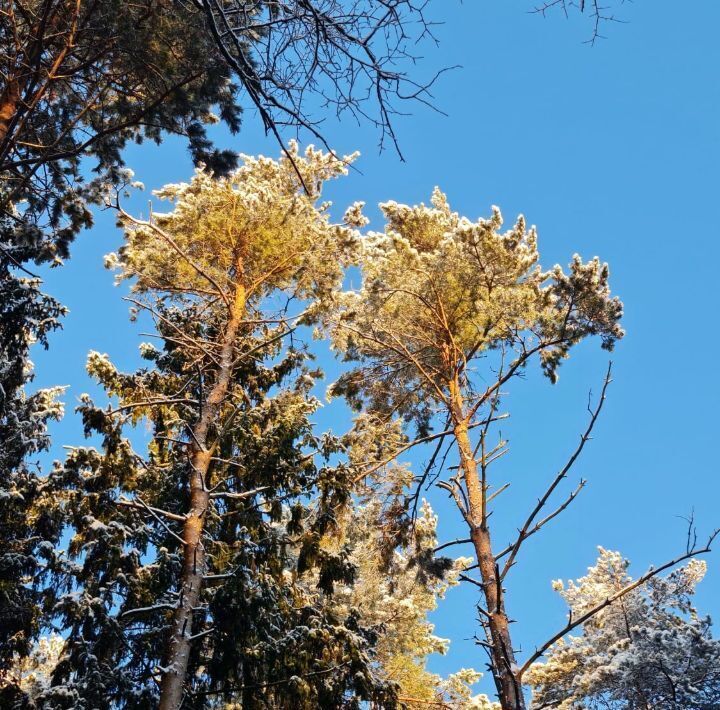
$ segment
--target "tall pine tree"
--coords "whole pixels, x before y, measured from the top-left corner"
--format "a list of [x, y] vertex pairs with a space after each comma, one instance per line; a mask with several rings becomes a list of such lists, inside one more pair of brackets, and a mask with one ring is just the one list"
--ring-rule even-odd
[[[499, 549], [492, 535], [490, 465], [505, 452], [505, 443], [489, 446], [489, 426], [497, 419], [503, 388], [535, 359], [554, 382], [559, 365], [577, 342], [596, 335], [608, 350], [623, 333], [618, 323], [623, 309], [618, 299], [610, 296], [608, 267], [595, 259], [585, 263], [576, 255], [567, 274], [559, 265], [546, 272], [539, 267], [535, 232], [520, 218], [512, 228], [501, 232], [502, 218], [497, 208], [490, 219], [473, 222], [451, 210], [444, 194], [435, 189], [431, 205], [409, 206], [391, 202], [380, 205], [388, 223], [383, 233], [370, 233], [364, 241], [361, 260], [364, 279], [359, 290], [344, 293], [334, 324], [335, 347], [357, 366], [340, 378], [333, 391], [374, 416], [380, 430], [399, 420], [417, 427], [417, 444], [434, 440], [439, 447], [447, 440], [456, 446], [458, 468], [439, 484], [452, 496], [468, 529], [467, 543], [472, 544], [480, 579], [470, 578], [481, 590], [480, 618], [499, 699], [504, 710], [523, 710], [522, 672], [516, 660], [505, 599], [504, 579], [513, 565], [523, 541], [546, 521], [538, 515], [568, 470], [555, 480], [508, 550]], [[360, 468], [359, 478], [383, 466], [392, 456]], [[408, 519], [407, 507], [398, 509], [398, 517]], [[412, 444], [404, 444], [395, 451], [400, 454]]]
[[[77, 448], [52, 478], [63, 483], [73, 530], [65, 576], [58, 579], [65, 592], [56, 610], [60, 625], [69, 631], [66, 651], [42, 700], [53, 707], [92, 708], [103, 702], [129, 708], [211, 707], [217, 699], [240, 701], [243, 708], [356, 707], [363, 698], [393, 707], [394, 687], [373, 674], [371, 630], [364, 630], [353, 609], [340, 613], [322, 601], [337, 581], [351, 582], [355, 570], [345, 549], [324, 550], [316, 543], [336, 526], [336, 510], [349, 502], [351, 480], [346, 467], [327, 464], [342, 444], [333, 438], [315, 436], [309, 419], [319, 403], [310, 393], [318, 373], [310, 368], [306, 351], [290, 339], [318, 318], [334, 298], [357, 241], [352, 228], [330, 224], [326, 203], [317, 204], [323, 182], [346, 171], [346, 160], [311, 149], [301, 156], [293, 146], [292, 159], [245, 158], [241, 168], [218, 181], [202, 170], [187, 184], [166, 186], [158, 195], [173, 202], [172, 211], [143, 221], [119, 212], [128, 240], [117, 256], [109, 258], [132, 283], [134, 307], [154, 318], [160, 345], [140, 346], [149, 366], [129, 375], [119, 372], [103, 354], [91, 353], [87, 369], [117, 402], [103, 410], [86, 398], [81, 407], [87, 433], [101, 436], [102, 449]], [[145, 421], [151, 426], [145, 453], [138, 452], [124, 430]], [[318, 588], [301, 581], [313, 572]]]

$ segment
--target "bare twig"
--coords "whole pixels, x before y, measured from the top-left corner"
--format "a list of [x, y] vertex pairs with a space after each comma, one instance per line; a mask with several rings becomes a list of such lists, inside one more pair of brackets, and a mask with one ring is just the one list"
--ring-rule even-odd
[[[444, 438], [453, 434], [453, 429], [449, 429], [423, 437], [420, 437], [404, 445], [392, 453], [392, 454], [381, 461], [371, 465], [356, 476], [353, 482], [357, 483], [389, 463], [410, 449], [418, 445]], [[474, 423], [468, 426], [469, 429], [484, 425], [489, 421], [497, 421], [505, 419], [510, 415], [504, 414], [492, 418]]]
[[[565, 465], [555, 477], [535, 506], [519, 531], [516, 541], [511, 546], [508, 558], [501, 573], [503, 579], [513, 564], [522, 544], [529, 536], [529, 531], [536, 518], [547, 503], [550, 497], [557, 487], [566, 476], [582, 452], [590, 437], [605, 400], [607, 388], [611, 382], [612, 363], [609, 363], [604, 382], [597, 405], [591, 414], [589, 423], [576, 448]], [[561, 512], [571, 502], [584, 484], [553, 514], [540, 525], [537, 529]]]

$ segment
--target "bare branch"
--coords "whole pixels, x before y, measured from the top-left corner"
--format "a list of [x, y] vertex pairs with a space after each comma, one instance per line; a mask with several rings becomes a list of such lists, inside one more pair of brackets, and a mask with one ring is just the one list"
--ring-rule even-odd
[[[142, 507], [146, 511], [151, 514], [154, 519], [160, 524], [162, 528], [178, 542], [181, 546], [185, 546], [185, 541], [178, 535], [160, 518], [158, 513], [144, 502], [140, 497], [136, 497], [135, 499]], [[181, 521], [185, 522], [186, 519], [182, 516]], [[122, 504], [119, 500], [117, 504]]]
[[[353, 482], [357, 483], [364, 478], [373, 473], [394, 460], [408, 450], [418, 445], [426, 443], [452, 435], [454, 431], [453, 429], [448, 429], [441, 432], [418, 438], [404, 445], [395, 451], [391, 455], [379, 462], [372, 465], [356, 477]], [[484, 425], [489, 421], [498, 421], [508, 418], [508, 413], [482, 421], [476, 422], [468, 426], [469, 429]]]
[[128, 403], [120, 406], [110, 412], [113, 415], [118, 413], [136, 408], [159, 406], [167, 406], [173, 404], [187, 404], [198, 405], [198, 401], [193, 399], [185, 398], [168, 398], [166, 399], [160, 399], [150, 400]]
[[442, 550], [451, 546], [470, 543], [472, 542], [472, 538], [457, 538], [457, 539], [444, 543], [434, 548], [433, 552], [436, 553]]
[[534, 652], [523, 665], [518, 673], [518, 678], [522, 678], [524, 674], [531, 666], [536, 661], [555, 643], [573, 630], [593, 617], [601, 611], [662, 572], [698, 555], [710, 553], [713, 542], [720, 533], [720, 529], [716, 529], [710, 536], [704, 548], [691, 550], [676, 558], [667, 562], [656, 568], [650, 568], [646, 573], [636, 580], [610, 596], [577, 618], [569, 620], [567, 624]]
[[[529, 515], [519, 532], [516, 541], [511, 547], [509, 556], [502, 570], [501, 576], [503, 579], [512, 566], [522, 544], [529, 536], [528, 532], [536, 518], [547, 503], [552, 494], [571, 469], [582, 452], [592, 432], [605, 400], [607, 388], [611, 382], [612, 363], [609, 363], [604, 382], [598, 402], [594, 411], [592, 411], [588, 426], [583, 434], [577, 447], [565, 465], [556, 476]], [[584, 484], [553, 514], [543, 521], [540, 527], [561, 512], [571, 502]]]
[[[317, 122], [309, 111], [309, 98], [314, 96], [314, 103], [334, 110], [338, 118], [347, 112], [356, 119], [368, 121], [381, 130], [381, 147], [388, 138], [401, 156], [392, 121], [395, 99], [416, 101], [431, 107], [429, 91], [442, 71], [423, 84], [409, 79], [403, 68], [412, 66], [418, 58], [411, 51], [412, 46], [425, 38], [432, 39], [432, 25], [424, 16], [425, 0], [376, 0], [347, 4], [337, 0], [281, 0], [271, 3], [254, 3], [251, 7], [240, 0], [195, 0], [205, 15], [207, 26], [225, 60], [232, 68], [259, 114], [266, 132], [272, 134], [285, 151], [281, 130], [287, 126], [307, 131], [329, 149]], [[303, 186], [303, 176], [286, 150]]]
[[136, 608], [125, 611], [120, 614], [120, 618], [122, 618], [134, 615], [141, 614], [163, 609], [168, 610], [174, 610], [176, 605], [168, 603], [159, 603], [149, 606]]
[[[624, 22], [613, 14], [607, 14], [612, 4], [611, 0], [609, 4], [600, 5], [600, 0], [547, 0], [534, 7], [530, 12], [544, 17], [554, 10], [560, 10], [566, 18], [570, 15], [571, 10], [577, 10], [581, 14], [587, 14], [592, 24], [591, 37], [584, 42], [594, 46], [598, 39], [606, 38], [600, 33], [602, 25], [606, 23], [622, 23]], [[619, 0], [621, 5], [625, 0]]]
[[[574, 489], [565, 501], [561, 505], [548, 515], [533, 526], [533, 528], [525, 532], [523, 536], [523, 541], [536, 533], [548, 523], [566, 509], [579, 493], [585, 486], [587, 482], [582, 479], [575, 490]], [[514, 549], [516, 543], [509, 545], [494, 557], [498, 561], [509, 553]], [[504, 569], [501, 576], [503, 579], [507, 572]]]

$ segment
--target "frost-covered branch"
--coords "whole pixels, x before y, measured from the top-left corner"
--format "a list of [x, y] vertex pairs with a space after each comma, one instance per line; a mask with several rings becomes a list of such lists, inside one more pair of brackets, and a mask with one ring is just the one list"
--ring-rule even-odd
[[126, 499], [122, 497], [116, 501], [116, 505], [138, 509], [167, 517], [168, 519], [180, 522], [184, 522], [185, 516], [180, 515], [155, 507], [145, 504], [142, 500], [138, 498], [138, 502]]
[[261, 492], [269, 489], [269, 486], [263, 486], [239, 493], [227, 492], [216, 492], [210, 493], [210, 499], [219, 498], [225, 498], [235, 500], [247, 499], [256, 495]]
[[693, 549], [655, 568], [650, 568], [645, 574], [594, 606], [577, 618], [573, 618], [571, 613], [568, 622], [565, 626], [539, 647], [535, 651], [525, 662], [520, 669], [518, 674], [521, 678], [527, 670], [554, 644], [573, 630], [595, 616], [604, 609], [655, 577], [662, 572], [699, 555], [710, 553], [714, 541], [720, 533], [720, 529], [716, 529], [709, 537], [704, 547], [697, 549]]

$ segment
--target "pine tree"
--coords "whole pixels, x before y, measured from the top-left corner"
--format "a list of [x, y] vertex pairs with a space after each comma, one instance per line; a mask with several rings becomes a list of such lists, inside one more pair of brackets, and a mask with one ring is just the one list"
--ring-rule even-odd
[[[447, 653], [451, 641], [435, 636], [433, 624], [427, 618], [450, 588], [457, 585], [459, 576], [470, 562], [470, 558], [437, 558], [434, 554], [438, 518], [427, 501], [418, 502], [416, 525], [407, 529], [400, 542], [396, 536], [394, 511], [403, 504], [414, 477], [409, 467], [394, 462], [383, 470], [371, 474], [357, 485], [352, 504], [340, 514], [340, 530], [321, 542], [329, 550], [339, 550], [346, 546], [351, 550], [350, 559], [358, 571], [352, 584], [339, 585], [329, 603], [347, 609], [356, 609], [364, 623], [378, 630], [375, 652], [380, 674], [388, 681], [398, 685], [399, 699], [409, 707], [435, 703], [439, 707], [493, 709], [486, 696], [474, 696], [470, 687], [483, 675], [472, 669], [462, 669], [444, 679], [426, 668], [430, 655]], [[351, 472], [395, 449], [404, 436], [398, 427], [378, 428], [372, 417], [361, 415], [355, 420], [351, 429], [341, 440]]]
[[65, 645], [64, 639], [58, 634], [40, 637], [30, 653], [16, 657], [15, 661], [4, 675], [6, 680], [0, 691], [0, 699], [3, 703], [3, 707], [14, 708], [36, 707], [35, 702], [49, 688], [52, 678], [52, 674], [57, 666]]
[[[720, 706], [720, 642], [711, 637], [711, 619], [701, 617], [692, 604], [692, 597], [706, 570], [706, 563], [693, 560], [665, 577], [655, 577], [606, 608], [583, 624], [582, 634], [558, 641], [551, 649], [546, 662], [533, 665], [525, 678], [533, 690], [533, 707], [607, 709], [660, 708], [671, 710], [708, 710]], [[552, 586], [565, 600], [574, 616], [579, 617], [600, 602], [633, 582], [628, 572], [629, 562], [618, 553], [601, 548], [597, 562], [582, 579], [566, 584], [557, 579]]]
[[429, 613], [435, 610], [450, 588], [457, 585], [459, 576], [471, 560], [467, 558], [435, 560], [432, 566], [427, 565], [437, 544], [436, 533], [437, 517], [427, 502], [423, 500], [411, 537], [403, 548], [395, 548], [388, 554], [383, 524], [387, 496], [398, 495], [407, 489], [407, 471], [399, 466], [395, 472], [399, 476], [388, 485], [388, 478], [376, 490], [366, 490], [346, 515], [342, 526], [343, 534], [333, 538], [335, 544], [349, 544], [352, 550], [350, 559], [357, 568], [356, 578], [352, 584], [340, 586], [330, 602], [357, 609], [364, 624], [379, 630], [375, 650], [380, 673], [387, 681], [398, 684], [399, 700], [409, 708], [425, 707], [429, 704], [459, 710], [495, 710], [498, 706], [493, 705], [485, 695], [473, 695], [472, 687], [483, 675], [471, 668], [462, 668], [445, 678], [427, 669], [427, 662], [432, 654], [447, 654], [451, 642], [434, 634], [434, 626], [427, 619]]
[[[611, 349], [623, 332], [617, 323], [623, 310], [619, 301], [609, 296], [608, 267], [595, 259], [585, 263], [576, 255], [567, 274], [558, 266], [546, 272], [539, 267], [535, 230], [527, 230], [522, 217], [511, 229], [501, 233], [502, 218], [497, 208], [490, 219], [473, 222], [451, 211], [444, 194], [435, 190], [430, 207], [423, 205], [412, 207], [391, 202], [380, 205], [388, 223], [383, 233], [370, 233], [364, 241], [362, 256], [363, 283], [359, 290], [346, 293], [333, 323], [335, 347], [357, 366], [339, 379], [332, 391], [374, 415], [381, 429], [398, 417], [417, 428], [415, 443], [454, 441], [459, 461], [457, 472], [439, 483], [454, 499], [467, 525], [481, 579], [472, 579], [482, 592], [483, 603], [479, 608], [491, 665], [503, 709], [523, 708], [522, 671], [515, 658], [502, 585], [525, 539], [548, 521], [537, 517], [568, 470], [556, 479], [520, 531], [518, 540], [503, 551], [496, 547], [491, 534], [489, 464], [504, 452], [504, 442], [490, 448], [487, 431], [497, 416], [503, 386], [536, 358], [551, 381], [556, 379], [558, 367], [574, 345], [589, 336], [598, 335], [604, 348]], [[393, 455], [359, 468], [359, 478], [387, 463]], [[431, 426], [442, 421], [442, 430], [431, 434]], [[407, 449], [412, 443], [399, 446], [395, 455]]]
[[[134, 306], [155, 319], [160, 346], [140, 346], [150, 366], [131, 374], [121, 374], [103, 354], [90, 353], [87, 369], [118, 402], [102, 410], [85, 397], [81, 409], [87, 432], [100, 435], [103, 449], [77, 448], [52, 478], [64, 482], [73, 531], [58, 624], [69, 631], [67, 647], [43, 700], [50, 707], [94, 708], [101, 702], [129, 708], [211, 707], [219, 697], [249, 708], [356, 707], [361, 698], [394, 708], [394, 687], [374, 675], [372, 659], [373, 630], [364, 628], [352, 608], [342, 615], [322, 601], [338, 580], [349, 584], [355, 572], [345, 549], [321, 550], [316, 543], [336, 526], [335, 510], [350, 500], [348, 469], [327, 464], [341, 445], [334, 437], [315, 435], [309, 419], [319, 404], [310, 392], [319, 374], [311, 368], [305, 348], [287, 341], [319, 317], [333, 299], [357, 240], [352, 228], [330, 224], [327, 204], [316, 204], [323, 182], [345, 172], [347, 162], [310, 148], [301, 156], [293, 145], [292, 159], [244, 158], [244, 165], [220, 181], [200, 170], [188, 184], [165, 186], [158, 195], [173, 202], [172, 211], [141, 221], [119, 211], [128, 240], [118, 254], [108, 258], [132, 284]], [[145, 421], [151, 426], [146, 454], [138, 453], [124, 430]], [[298, 166], [314, 193], [307, 195], [295, 170]], [[315, 572], [319, 592], [301, 581]]]
[[80, 229], [91, 224], [88, 202], [93, 200], [86, 178], [90, 169], [102, 180], [115, 181], [123, 164], [121, 153], [128, 141], [160, 140], [165, 132], [186, 136], [195, 160], [210, 164], [216, 172], [233, 167], [235, 154], [215, 151], [206, 139], [205, 126], [212, 118], [211, 108], [217, 107], [231, 131], [239, 130], [238, 88], [231, 83], [231, 72], [213, 42], [203, 32], [191, 35], [185, 30], [202, 15], [185, 3], [175, 4], [154, 1], [129, 4], [113, 0], [54, 0], [10, 3], [0, 16], [4, 86], [0, 96], [0, 242], [3, 258], [15, 263], [50, 261], [67, 257], [69, 243]]

